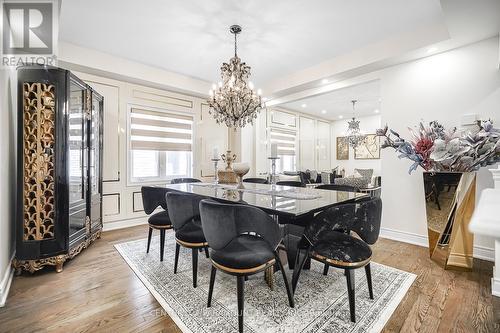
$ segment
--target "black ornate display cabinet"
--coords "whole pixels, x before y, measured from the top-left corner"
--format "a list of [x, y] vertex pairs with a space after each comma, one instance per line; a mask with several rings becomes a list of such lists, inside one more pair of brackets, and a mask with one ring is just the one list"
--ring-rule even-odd
[[99, 237], [102, 229], [102, 161], [103, 97], [69, 71], [53, 67], [31, 65], [18, 68], [18, 185], [15, 227], [16, 233], [16, 253], [13, 265], [18, 274], [25, 270], [32, 273], [48, 265], [54, 265], [57, 272], [61, 271], [65, 261], [74, 257]]

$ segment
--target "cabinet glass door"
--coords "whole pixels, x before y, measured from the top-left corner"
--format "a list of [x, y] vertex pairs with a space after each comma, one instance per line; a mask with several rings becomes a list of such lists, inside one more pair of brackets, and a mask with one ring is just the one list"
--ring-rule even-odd
[[89, 173], [89, 179], [91, 210], [90, 214], [92, 226], [93, 228], [98, 227], [101, 223], [101, 187], [100, 183], [101, 175], [101, 151], [102, 147], [101, 142], [102, 122], [103, 100], [101, 96], [93, 92], [92, 95], [91, 118], [89, 125], [90, 142], [89, 145], [90, 150]]
[[86, 128], [85, 99], [86, 89], [76, 81], [71, 80], [70, 85], [70, 95], [68, 115], [69, 129], [69, 161], [68, 165], [69, 169], [69, 230], [70, 238], [79, 237], [80, 232], [85, 234], [85, 231], [79, 232], [81, 230], [85, 229], [85, 223], [87, 214], [86, 209], [87, 176], [85, 172], [88, 158], [86, 154], [87, 150], [86, 139], [87, 132]]

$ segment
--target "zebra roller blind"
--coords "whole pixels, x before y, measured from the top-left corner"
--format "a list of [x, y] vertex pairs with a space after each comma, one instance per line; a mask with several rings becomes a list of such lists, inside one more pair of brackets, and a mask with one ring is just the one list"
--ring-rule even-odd
[[271, 128], [270, 133], [270, 139], [271, 143], [277, 143], [278, 148], [277, 155], [291, 155], [296, 156], [296, 132], [277, 128]]
[[130, 135], [131, 149], [136, 150], [176, 151], [192, 151], [192, 137], [193, 117], [188, 115], [182, 115], [171, 113], [147, 110], [132, 107], [130, 117]]

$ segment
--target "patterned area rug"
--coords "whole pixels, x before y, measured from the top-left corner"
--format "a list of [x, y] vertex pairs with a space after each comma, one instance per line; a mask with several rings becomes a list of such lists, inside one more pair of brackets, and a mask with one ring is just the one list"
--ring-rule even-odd
[[[416, 275], [376, 263], [372, 263], [372, 277], [375, 300], [369, 298], [365, 274], [363, 269], [356, 270], [356, 324], [350, 321], [346, 281], [342, 271], [331, 267], [328, 276], [322, 275], [323, 265], [313, 261], [310, 269], [302, 272], [295, 296], [295, 309], [289, 307], [281, 272], [275, 273], [275, 282], [274, 291], [270, 290], [264, 280], [263, 273], [252, 276], [245, 282], [244, 319], [246, 332], [380, 332], [414, 281]], [[211, 263], [201, 252], [199, 256], [198, 281], [198, 288], [192, 288], [191, 251], [181, 247], [178, 273], [173, 275], [175, 241], [172, 232], [167, 232], [164, 262], [159, 262], [159, 237], [154, 237], [151, 244], [150, 253], [146, 254], [146, 239], [127, 242], [115, 245], [116, 249], [177, 325], [184, 332], [234, 332], [238, 330], [236, 292], [236, 278], [218, 271], [216, 278], [211, 309], [206, 307]], [[291, 281], [291, 271], [285, 268]]]

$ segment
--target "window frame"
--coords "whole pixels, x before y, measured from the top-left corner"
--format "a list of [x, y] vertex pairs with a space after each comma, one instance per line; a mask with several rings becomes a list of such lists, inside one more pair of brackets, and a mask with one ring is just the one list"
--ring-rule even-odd
[[[175, 178], [186, 177], [193, 177], [194, 171], [195, 150], [196, 120], [195, 114], [191, 112], [185, 112], [137, 104], [127, 104], [126, 123], [126, 165], [127, 173], [126, 187], [134, 187], [142, 185], [152, 185], [170, 183], [171, 180]], [[158, 158], [158, 164], [160, 177], [151, 177], [139, 178], [139, 180], [134, 180], [132, 177], [132, 166], [131, 131], [131, 114], [133, 108], [142, 109], [147, 111], [160, 112], [182, 116], [187, 116], [192, 119], [191, 134], [191, 150], [190, 167], [188, 171], [188, 175], [176, 175], [161, 177], [162, 171], [166, 171], [166, 155], [161, 153], [161, 150]]]

